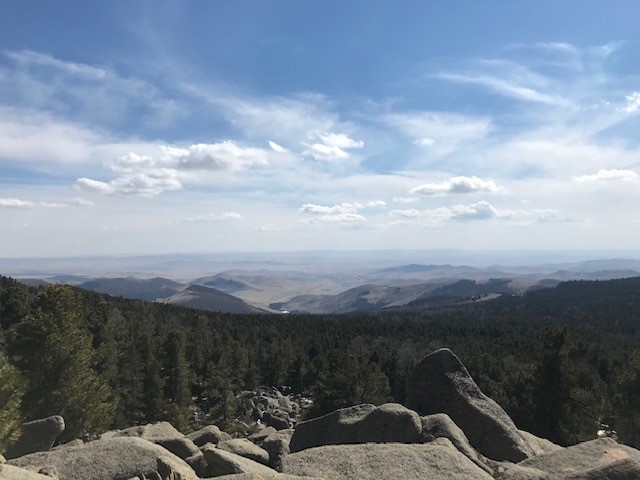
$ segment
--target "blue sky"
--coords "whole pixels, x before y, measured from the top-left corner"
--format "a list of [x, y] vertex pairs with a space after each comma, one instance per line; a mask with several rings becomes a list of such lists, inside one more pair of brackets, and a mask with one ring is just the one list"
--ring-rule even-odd
[[491, 2], [291, 1], [164, 1], [65, 2], [5, 0], [0, 7], [0, 256], [51, 256], [102, 253], [348, 249], [629, 249], [640, 244], [640, 67], [640, 7], [636, 1]]

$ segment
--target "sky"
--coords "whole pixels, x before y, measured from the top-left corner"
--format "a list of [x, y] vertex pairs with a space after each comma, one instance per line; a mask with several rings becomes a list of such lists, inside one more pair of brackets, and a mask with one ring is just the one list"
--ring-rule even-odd
[[639, 248], [640, 233], [640, 4], [636, 1], [453, 1], [442, 2], [369, 0], [99, 1], [3, 0], [0, 4], [0, 257], [35, 257], [133, 253], [412, 249], [594, 250]]

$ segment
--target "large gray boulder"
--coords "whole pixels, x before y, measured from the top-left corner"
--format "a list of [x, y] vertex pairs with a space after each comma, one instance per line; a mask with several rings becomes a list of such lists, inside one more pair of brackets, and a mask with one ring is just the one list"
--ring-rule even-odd
[[192, 440], [186, 437], [168, 422], [158, 422], [158, 423], [132, 427], [115, 433], [111, 438], [124, 437], [138, 437], [160, 445], [179, 457], [184, 460], [199, 453], [199, 448]]
[[262, 447], [268, 452], [269, 458], [268, 466], [269, 466], [279, 472], [283, 471], [284, 459], [290, 452], [289, 443], [294, 432], [293, 428], [288, 430], [280, 430], [267, 437], [262, 443]]
[[363, 404], [338, 410], [321, 417], [303, 422], [297, 426], [291, 439], [290, 446], [291, 453], [318, 446], [327, 445], [378, 442], [382, 443], [391, 442], [413, 443], [420, 441], [422, 427], [420, 419], [417, 413], [398, 404], [387, 404], [377, 407], [367, 404]]
[[284, 474], [316, 476], [328, 480], [338, 479], [343, 480], [349, 479], [360, 480], [375, 479], [412, 480], [422, 478], [432, 480], [490, 480], [494, 478], [472, 462], [462, 454], [445, 438], [426, 444], [400, 444], [396, 443], [374, 444], [330, 445], [308, 449], [288, 455], [285, 459]]
[[460, 452], [485, 471], [492, 473], [492, 469], [488, 467], [478, 453], [472, 448], [465, 434], [451, 419], [448, 415], [441, 413], [421, 417], [422, 427], [422, 439], [426, 442], [431, 442], [438, 438], [447, 438]]
[[216, 448], [230, 452], [263, 464], [268, 466], [269, 460], [269, 455], [267, 451], [247, 439], [241, 438], [237, 439], [232, 439], [219, 442]]
[[159, 469], [165, 472], [169, 470], [176, 480], [197, 480], [197, 475], [183, 460], [161, 447], [141, 438], [128, 438], [121, 437], [103, 440], [86, 443], [82, 446], [72, 447], [54, 451], [33, 453], [9, 461], [11, 465], [31, 470], [38, 471], [44, 467], [53, 467], [57, 470], [60, 480], [103, 480], [126, 479], [136, 477], [157, 478], [159, 474]]
[[278, 472], [262, 464], [233, 453], [216, 448], [214, 444], [206, 444], [201, 449], [208, 467], [207, 475], [210, 477], [215, 477], [223, 475], [242, 473], [261, 475], [270, 475]]
[[16, 441], [8, 447], [4, 455], [6, 459], [10, 459], [36, 452], [50, 450], [58, 437], [65, 430], [65, 425], [63, 417], [59, 416], [52, 416], [22, 424], [20, 430], [20, 435]]
[[154, 442], [157, 440], [161, 440], [173, 438], [181, 438], [185, 436], [182, 433], [173, 427], [170, 423], [165, 421], [166, 422], [159, 422], [152, 424], [131, 427], [114, 433], [113, 437], [139, 437]]
[[617, 443], [609, 438], [601, 438], [562, 449], [555, 452], [533, 457], [521, 462], [519, 466], [533, 468], [547, 473], [550, 480], [562, 479], [571, 480], [635, 480], [640, 479], [640, 451]]
[[439, 413], [446, 413], [465, 433], [471, 445], [484, 456], [500, 461], [518, 462], [534, 455], [533, 449], [526, 443], [513, 422], [503, 409], [494, 401], [483, 394], [456, 355], [448, 349], [440, 349], [428, 355], [416, 366], [407, 384], [407, 406], [424, 415]]
[[186, 437], [193, 441], [196, 446], [200, 447], [208, 443], [218, 444], [221, 441], [226, 440], [230, 440], [232, 437], [227, 433], [220, 430], [217, 426], [213, 425], [209, 425], [199, 430], [187, 435]]
[[53, 479], [49, 476], [23, 469], [12, 465], [0, 464], [0, 480], [51, 480]]

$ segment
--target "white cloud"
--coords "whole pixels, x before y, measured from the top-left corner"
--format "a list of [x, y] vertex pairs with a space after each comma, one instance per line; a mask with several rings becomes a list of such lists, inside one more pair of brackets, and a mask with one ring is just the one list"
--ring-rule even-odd
[[336, 160], [345, 159], [349, 157], [348, 153], [339, 147], [335, 146], [330, 146], [322, 144], [312, 144], [309, 149], [306, 153], [314, 158], [314, 159], [324, 161], [332, 161]]
[[242, 147], [231, 141], [227, 141], [211, 144], [195, 144], [185, 148], [165, 146], [160, 147], [165, 157], [164, 162], [177, 169], [192, 170], [209, 170], [214, 171], [218, 170], [241, 171], [253, 166], [268, 164], [266, 151], [260, 148]]
[[393, 210], [389, 213], [393, 216], [395, 216], [405, 218], [419, 218], [423, 216], [423, 212], [419, 210], [415, 209], [408, 209], [406, 210]]
[[286, 153], [289, 151], [288, 150], [275, 142], [271, 141], [268, 141], [268, 145], [269, 145], [271, 149], [278, 153]]
[[627, 101], [627, 105], [623, 109], [624, 112], [629, 113], [635, 113], [640, 111], [640, 92], [634, 92], [630, 95], [625, 97]]
[[185, 218], [183, 221], [187, 223], [219, 222], [224, 221], [233, 221], [242, 220], [245, 218], [242, 214], [235, 212], [228, 212], [220, 214], [210, 213]]
[[345, 134], [341, 133], [325, 132], [310, 132], [309, 137], [318, 139], [323, 143], [314, 143], [310, 145], [305, 144], [309, 149], [303, 153], [311, 156], [315, 159], [321, 161], [332, 161], [345, 159], [349, 158], [349, 153], [345, 150], [354, 149], [359, 149], [364, 146], [364, 142], [357, 140], [351, 138]]
[[300, 213], [315, 214], [326, 214], [330, 215], [339, 214], [352, 214], [356, 213], [361, 205], [357, 204], [349, 203], [344, 203], [336, 205], [330, 206], [326, 206], [308, 203], [299, 208]]
[[391, 200], [396, 203], [401, 203], [405, 204], [418, 202], [420, 199], [417, 197], [395, 197]]
[[342, 149], [361, 148], [364, 146], [364, 142], [355, 140], [342, 133], [338, 134], [339, 133], [324, 132], [326, 133], [319, 133], [317, 134], [324, 144], [328, 146], [332, 146], [337, 147]]
[[520, 85], [516, 82], [488, 75], [479, 74], [478, 72], [468, 73], [443, 73], [436, 75], [439, 78], [455, 82], [473, 84], [483, 86], [495, 92], [514, 99], [553, 105], [566, 103], [565, 99], [545, 94], [527, 86]]
[[0, 198], [0, 207], [9, 208], [32, 208], [36, 206], [33, 202], [21, 200], [16, 198]]
[[182, 184], [177, 178], [177, 172], [169, 170], [165, 170], [163, 176], [138, 173], [126, 174], [108, 182], [104, 182], [87, 178], [79, 178], [76, 182], [76, 186], [87, 191], [105, 194], [116, 194], [150, 196], [154, 196], [169, 190], [178, 190], [182, 188]]
[[446, 155], [456, 151], [466, 143], [478, 141], [488, 136], [492, 129], [492, 124], [489, 118], [483, 117], [462, 115], [448, 112], [415, 111], [409, 112], [387, 114], [380, 117], [383, 123], [396, 129], [414, 141], [424, 139], [424, 145], [430, 147], [428, 152], [440, 155]]
[[353, 213], [338, 213], [340, 214], [327, 215], [323, 215], [319, 217], [314, 217], [314, 220], [322, 222], [339, 223], [357, 223], [366, 221], [365, 217], [359, 214]]
[[386, 202], [381, 200], [376, 200], [374, 201], [370, 201], [364, 204], [365, 207], [370, 208], [382, 207], [386, 207]]
[[67, 72], [67, 73], [84, 77], [98, 79], [103, 79], [107, 74], [106, 70], [85, 64], [71, 62], [59, 60], [50, 55], [27, 50], [13, 51], [5, 53], [8, 57], [23, 65], [37, 65], [50, 67]]
[[412, 220], [423, 219], [430, 223], [439, 223], [445, 221], [461, 221], [484, 220], [510, 220], [530, 222], [532, 221], [547, 222], [558, 220], [557, 211], [551, 209], [526, 211], [527, 210], [504, 210], [494, 207], [491, 203], [484, 201], [470, 204], [460, 204], [449, 207], [443, 207], [427, 210], [407, 209], [409, 210], [394, 210], [390, 212], [391, 216]]
[[87, 206], [94, 205], [94, 203], [90, 201], [77, 197], [67, 201], [57, 202], [49, 202], [41, 201], [37, 202], [12, 198], [0, 198], [0, 208], [62, 208], [70, 206]]
[[430, 183], [421, 185], [410, 190], [410, 194], [429, 195], [452, 193], [457, 194], [479, 192], [496, 192], [500, 190], [493, 180], [484, 180], [475, 176], [468, 177], [462, 176], [454, 177], [449, 180], [439, 183]]
[[618, 170], [614, 169], [610, 170], [602, 169], [595, 174], [591, 175], [586, 175], [574, 177], [574, 180], [578, 182], [614, 181], [616, 180], [629, 181], [639, 180], [640, 176], [637, 173], [631, 170]]
[[367, 218], [358, 213], [358, 210], [369, 207], [380, 207], [383, 202], [379, 201], [373, 201], [366, 204], [358, 203], [342, 203], [331, 206], [327, 206], [308, 203], [299, 208], [299, 212], [306, 214], [315, 215], [311, 221], [318, 222], [347, 223], [365, 222]]
[[415, 145], [423, 146], [425, 147], [429, 147], [435, 144], [436, 142], [433, 138], [425, 137], [415, 139], [412, 143]]

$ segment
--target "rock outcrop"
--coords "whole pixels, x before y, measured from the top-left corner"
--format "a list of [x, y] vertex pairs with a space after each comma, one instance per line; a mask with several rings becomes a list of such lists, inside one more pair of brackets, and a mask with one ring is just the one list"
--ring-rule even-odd
[[485, 395], [481, 391], [457, 356], [448, 349], [440, 349], [425, 357], [415, 368], [407, 384], [407, 406], [424, 415], [439, 413], [446, 413], [465, 433], [471, 445], [484, 456], [500, 461], [518, 462], [534, 455], [533, 449], [527, 444], [511, 419], [497, 403]]
[[312, 448], [287, 456], [284, 463], [284, 472], [290, 474], [315, 476], [328, 480], [339, 479], [343, 480], [384, 479], [405, 480], [423, 478], [434, 480], [490, 480], [494, 478], [472, 462], [462, 454], [446, 439], [440, 439], [426, 444], [368, 444], [330, 445]]
[[21, 424], [21, 434], [16, 441], [8, 447], [4, 455], [8, 459], [16, 458], [28, 454], [41, 451], [47, 451], [51, 449], [59, 435], [64, 431], [65, 425], [63, 417], [59, 416], [53, 416]]
[[601, 438], [562, 449], [553, 453], [544, 454], [522, 461], [519, 466], [533, 468], [545, 472], [550, 480], [562, 479], [581, 480], [615, 480], [640, 479], [640, 451], [617, 443], [610, 438]]
[[141, 478], [158, 478], [158, 469], [170, 470], [174, 478], [182, 480], [194, 480], [198, 478], [193, 469], [181, 459], [162, 447], [141, 438], [127, 438], [118, 437], [114, 438], [85, 443], [84, 445], [46, 452], [34, 453], [8, 461], [11, 465], [37, 472], [44, 467], [55, 467], [61, 480], [100, 480], [129, 479], [137, 476]]
[[[455, 355], [444, 348], [435, 352], [418, 364], [408, 384], [408, 403], [422, 414], [398, 404], [371, 405], [364, 404], [338, 410], [318, 418], [299, 423], [295, 429], [265, 428], [251, 435], [244, 428], [246, 438], [233, 439], [214, 425], [185, 436], [166, 421], [104, 433], [99, 440], [86, 442], [74, 441], [51, 448], [65, 424], [60, 416], [23, 424], [22, 438], [9, 449], [8, 462], [0, 455], [0, 480], [195, 480], [199, 477], [242, 480], [347, 479], [378, 479], [409, 480], [414, 478], [472, 480], [640, 480], [640, 451], [617, 443], [607, 437], [565, 448], [517, 429], [506, 413], [492, 400], [483, 394]], [[262, 409], [262, 418], [287, 406], [287, 398], [274, 389], [251, 397]], [[20, 451], [34, 452], [13, 458]]]
[[321, 417], [301, 423], [297, 426], [291, 439], [290, 448], [291, 452], [296, 452], [309, 448], [326, 445], [378, 442], [393, 442], [412, 443], [420, 441], [422, 426], [419, 416], [414, 412], [398, 404], [386, 404], [379, 407], [367, 404], [341, 409]]

